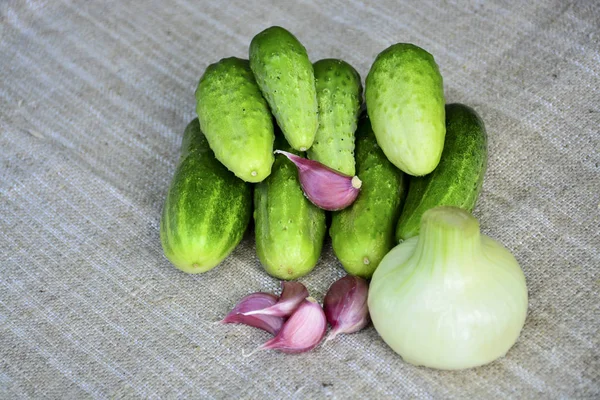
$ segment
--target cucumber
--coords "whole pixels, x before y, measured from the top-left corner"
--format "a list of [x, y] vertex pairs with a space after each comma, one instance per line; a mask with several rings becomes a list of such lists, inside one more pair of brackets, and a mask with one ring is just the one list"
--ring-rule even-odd
[[358, 176], [362, 181], [361, 191], [355, 202], [347, 208], [333, 214], [329, 232], [331, 237], [334, 253], [348, 273], [365, 278], [370, 278], [384, 256], [395, 245], [394, 236], [396, 224], [401, 208], [402, 201], [406, 192], [407, 177], [392, 164], [378, 146], [368, 118], [361, 118], [356, 135], [356, 159]]
[[444, 97], [442, 77], [432, 55], [420, 48], [411, 44], [400, 43], [389, 47], [378, 55], [367, 76], [365, 94], [367, 108], [378, 143], [390, 161], [409, 175], [421, 176], [430, 173], [437, 166], [443, 149], [445, 132], [444, 118]]
[[342, 60], [332, 59], [326, 59], [315, 62], [314, 68], [319, 116], [319, 124], [313, 145], [307, 152], [308, 158], [318, 161], [340, 172], [350, 176], [355, 176], [354, 141], [354, 135], [362, 101], [362, 87], [360, 77], [356, 70], [350, 65]]
[[193, 119], [186, 128], [182, 142], [181, 155], [164, 204], [160, 224], [160, 235], [162, 247], [166, 257], [174, 266], [187, 273], [198, 273], [205, 272], [215, 267], [231, 253], [241, 240], [250, 220], [252, 209], [252, 197], [250, 185], [239, 179], [217, 160], [200, 128], [198, 119]]
[[400, 241], [418, 235], [422, 215], [429, 209], [439, 206], [455, 206], [472, 212], [482, 187], [483, 179], [487, 165], [487, 136], [483, 122], [474, 110], [466, 105], [458, 104], [451, 104], [446, 106], [446, 139], [440, 162], [436, 169], [428, 175], [423, 177], [411, 177], [406, 201], [399, 220], [396, 231], [396, 240]]
[[[254, 202], [255, 238], [257, 255], [267, 273], [276, 278], [287, 280], [298, 278], [310, 272], [315, 266], [320, 256], [326, 231], [325, 212], [311, 203], [304, 195], [299, 182], [296, 166], [283, 155], [276, 155], [271, 175], [262, 182], [255, 186], [254, 195]], [[276, 141], [276, 148], [300, 155], [301, 153], [294, 151], [282, 136], [277, 136]]]
[[259, 33], [252, 39], [249, 50], [250, 65], [259, 86], [288, 143], [296, 150], [305, 151], [312, 146], [318, 125], [317, 105], [313, 67], [309, 59], [305, 48], [292, 33], [278, 26], [273, 26]]
[[268, 106], [257, 85], [247, 60], [231, 57], [222, 60], [208, 67], [200, 80], [195, 94], [197, 101], [197, 112], [201, 127], [217, 159], [238, 177], [248, 182], [259, 182], [269, 175], [274, 158], [273, 153], [274, 129], [271, 115]]

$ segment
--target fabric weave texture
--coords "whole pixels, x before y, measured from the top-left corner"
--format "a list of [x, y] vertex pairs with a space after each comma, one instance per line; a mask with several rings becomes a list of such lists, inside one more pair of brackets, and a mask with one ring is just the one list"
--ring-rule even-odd
[[[158, 1], [8, 0], [0, 3], [0, 398], [254, 398], [267, 399], [424, 398], [520, 399], [600, 398], [600, 3], [594, 0], [488, 1], [272, 1]], [[342, 335], [328, 345], [298, 356], [266, 351], [243, 357], [270, 337], [266, 332], [238, 325], [215, 325], [243, 295], [258, 291], [279, 292], [279, 282], [265, 274], [257, 258], [251, 233], [221, 265], [202, 275], [187, 275], [173, 268], [162, 254], [158, 230], [161, 207], [176, 166], [183, 129], [195, 115], [194, 90], [206, 66], [226, 56], [246, 57], [252, 36], [273, 24], [287, 27], [306, 46], [311, 60], [340, 57], [353, 65], [364, 79], [376, 55], [394, 42], [416, 43], [434, 55], [444, 79], [446, 101], [469, 104], [483, 117], [489, 137], [489, 161], [482, 194], [474, 213], [484, 233], [500, 241], [515, 254], [527, 277], [530, 300], [528, 318], [519, 340], [504, 358], [484, 367], [463, 371], [440, 371], [408, 365], [381, 340], [372, 326], [353, 335]], [[316, 269], [300, 280], [320, 302], [330, 284], [345, 274], [327, 242]]]

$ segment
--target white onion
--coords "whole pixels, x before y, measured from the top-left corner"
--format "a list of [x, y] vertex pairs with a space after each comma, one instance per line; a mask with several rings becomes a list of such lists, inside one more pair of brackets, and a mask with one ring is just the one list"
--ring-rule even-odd
[[487, 364], [505, 355], [518, 338], [526, 317], [528, 301], [525, 277], [516, 260], [508, 250], [496, 241], [480, 233], [478, 221], [466, 211], [452, 207], [438, 207], [424, 213], [419, 235], [399, 244], [386, 255], [373, 275], [369, 291], [368, 306], [374, 326], [385, 342], [406, 361], [412, 364], [441, 369], [463, 369]]

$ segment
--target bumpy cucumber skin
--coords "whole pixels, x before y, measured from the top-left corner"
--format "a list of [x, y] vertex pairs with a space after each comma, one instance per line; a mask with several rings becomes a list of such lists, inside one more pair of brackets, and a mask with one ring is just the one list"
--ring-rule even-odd
[[361, 118], [356, 135], [356, 159], [358, 176], [362, 181], [361, 191], [355, 202], [347, 208], [333, 214], [329, 232], [332, 239], [332, 245], [334, 252], [346, 271], [350, 274], [366, 278], [370, 278], [384, 256], [395, 245], [394, 236], [396, 224], [406, 192], [407, 177], [390, 162], [380, 148], [377, 143], [368, 118]]
[[217, 159], [238, 177], [248, 182], [260, 182], [269, 175], [274, 160], [273, 153], [274, 131], [273, 122], [268, 106], [257, 85], [247, 60], [230, 57], [209, 66], [201, 78], [196, 91], [197, 109], [200, 125]]
[[307, 153], [308, 158], [318, 161], [338, 171], [351, 176], [355, 175], [354, 142], [354, 133], [356, 129], [362, 101], [362, 87], [359, 74], [352, 66], [342, 60], [332, 59], [325, 59], [314, 63], [314, 72], [316, 85], [319, 121], [317, 132], [312, 146]]
[[[304, 195], [299, 182], [296, 166], [283, 155], [276, 155], [272, 173], [268, 178], [255, 186], [254, 195], [254, 201], [255, 239], [257, 254], [266, 272], [275, 278], [287, 280], [295, 279], [307, 274], [314, 268], [320, 256], [326, 229], [325, 212], [312, 204]], [[277, 137], [275, 147], [301, 155], [289, 146], [282, 137]]]
[[445, 132], [444, 97], [442, 78], [433, 57], [428, 52], [414, 45], [400, 43], [391, 46], [378, 55], [367, 76], [365, 94], [367, 108], [378, 143], [390, 161], [407, 174], [420, 176], [430, 173], [437, 166], [443, 149]]
[[216, 159], [200, 129], [199, 120], [195, 119], [186, 127], [182, 143], [181, 156], [169, 189], [162, 213], [160, 225], [160, 237], [165, 256], [179, 269], [188, 273], [198, 273], [205, 272], [215, 267], [231, 253], [241, 240], [250, 220], [252, 209], [252, 197], [250, 185], [236, 177]]
[[406, 201], [399, 220], [396, 231], [396, 240], [401, 241], [409, 238], [418, 235], [422, 215], [426, 210], [439, 206], [455, 206], [472, 212], [482, 187], [484, 175], [487, 167], [487, 136], [483, 121], [472, 108], [461, 104], [451, 104], [446, 106], [446, 141], [439, 165], [432, 173], [423, 177], [411, 177]]
[[305, 48], [294, 35], [283, 28], [275, 26], [262, 31], [252, 39], [249, 50], [250, 66], [255, 76], [257, 82], [275, 117], [289, 144], [296, 150], [305, 151], [312, 146], [318, 125], [317, 104], [313, 66], [309, 59]]

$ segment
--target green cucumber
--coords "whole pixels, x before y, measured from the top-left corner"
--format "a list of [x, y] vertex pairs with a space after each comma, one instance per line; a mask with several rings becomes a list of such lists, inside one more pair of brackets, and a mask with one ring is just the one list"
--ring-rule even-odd
[[250, 66], [255, 76], [257, 82], [275, 117], [289, 144], [296, 150], [305, 151], [312, 146], [318, 125], [317, 105], [313, 67], [309, 59], [305, 48], [294, 35], [283, 28], [277, 26], [273, 26], [259, 33], [252, 39], [249, 50]]
[[436, 169], [431, 173], [423, 177], [411, 177], [407, 198], [396, 229], [396, 240], [400, 241], [418, 235], [421, 218], [426, 210], [439, 206], [455, 206], [472, 212], [482, 187], [483, 179], [487, 165], [487, 136], [483, 122], [473, 109], [461, 104], [451, 104], [446, 106], [446, 139], [440, 162]]
[[271, 115], [268, 106], [257, 85], [247, 60], [230, 57], [222, 60], [208, 67], [200, 80], [196, 91], [197, 111], [201, 127], [217, 159], [238, 177], [248, 182], [259, 182], [269, 175], [274, 158], [273, 153], [274, 129]]
[[164, 253], [171, 263], [181, 270], [188, 273], [198, 273], [205, 272], [215, 267], [231, 253], [241, 240], [250, 220], [252, 209], [252, 197], [250, 185], [237, 178], [217, 160], [200, 128], [198, 119], [193, 119], [186, 128], [182, 142], [181, 155], [164, 204], [160, 224], [160, 237]]
[[405, 193], [407, 180], [405, 175], [392, 164], [378, 146], [368, 118], [361, 118], [356, 135], [356, 153], [357, 173], [362, 182], [361, 192], [354, 203], [347, 208], [333, 214], [329, 232], [331, 237], [334, 253], [348, 273], [366, 278], [370, 278], [384, 256], [395, 244], [394, 237], [395, 227]]
[[[311, 203], [304, 195], [299, 182], [296, 166], [283, 155], [276, 155], [272, 173], [268, 178], [255, 186], [254, 195], [254, 210], [256, 250], [260, 261], [268, 274], [279, 279], [289, 280], [297, 278], [307, 274], [314, 268], [320, 256], [326, 229], [325, 212]], [[300, 155], [301, 153], [294, 151], [281, 136], [277, 136], [276, 141], [276, 148]]]
[[428, 174], [438, 165], [443, 148], [445, 131], [444, 118], [444, 97], [442, 77], [432, 55], [420, 48], [411, 44], [400, 43], [391, 46], [378, 55], [367, 76], [365, 94], [367, 108], [378, 143], [390, 161], [399, 168], [408, 174], [418, 176]]
[[319, 123], [314, 143], [307, 153], [308, 157], [349, 176], [355, 176], [354, 141], [354, 135], [362, 101], [362, 87], [360, 77], [356, 70], [350, 65], [342, 60], [330, 59], [324, 59], [315, 63], [314, 68], [319, 116]]

